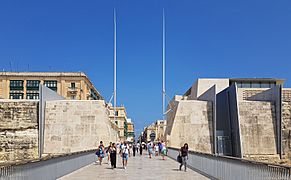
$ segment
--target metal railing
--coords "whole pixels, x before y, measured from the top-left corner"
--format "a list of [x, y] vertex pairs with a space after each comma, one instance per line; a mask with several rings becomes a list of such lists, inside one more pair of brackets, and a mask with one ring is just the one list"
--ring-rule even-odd
[[19, 163], [9, 164], [4, 165], [0, 167], [0, 180], [40, 180], [54, 180], [72, 172], [96, 161], [96, 156], [95, 154], [96, 150], [88, 150], [90, 151], [85, 151], [67, 154], [50, 157], [44, 159], [40, 159], [32, 161], [24, 161]]
[[[239, 158], [222, 156], [218, 156], [211, 154], [207, 154], [191, 151], [189, 151], [187, 165], [192, 169], [212, 179], [231, 180], [291, 180], [291, 167], [287, 166], [277, 165], [252, 161]], [[168, 156], [174, 159], [178, 156], [179, 149], [175, 148], [168, 148]]]

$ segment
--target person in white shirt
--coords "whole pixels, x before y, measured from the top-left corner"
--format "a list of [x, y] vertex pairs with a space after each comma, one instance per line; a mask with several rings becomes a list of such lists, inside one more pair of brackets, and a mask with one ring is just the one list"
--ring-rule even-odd
[[126, 169], [129, 155], [129, 147], [127, 143], [125, 141], [124, 143], [121, 147], [122, 155], [122, 160], [123, 168]]
[[159, 154], [159, 148], [158, 144], [155, 144], [154, 148], [155, 150], [155, 156], [158, 156]]

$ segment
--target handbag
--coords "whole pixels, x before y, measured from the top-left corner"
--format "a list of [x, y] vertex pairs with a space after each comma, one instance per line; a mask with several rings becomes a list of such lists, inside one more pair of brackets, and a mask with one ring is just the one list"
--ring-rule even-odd
[[182, 158], [180, 154], [178, 154], [177, 159], [178, 162], [181, 163], [182, 163]]

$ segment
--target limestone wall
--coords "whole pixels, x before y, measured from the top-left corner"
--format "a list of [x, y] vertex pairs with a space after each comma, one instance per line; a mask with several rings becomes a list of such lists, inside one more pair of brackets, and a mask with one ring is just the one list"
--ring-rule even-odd
[[291, 165], [291, 102], [283, 102], [282, 105], [282, 142], [283, 156], [285, 162], [286, 160], [288, 164]]
[[213, 131], [212, 120], [212, 102], [193, 100], [181, 100], [179, 101], [173, 101], [172, 106], [173, 110], [167, 115], [167, 122], [166, 135], [168, 146], [173, 147], [180, 148], [184, 143], [188, 143], [190, 149], [195, 151], [207, 153], [213, 153], [212, 146]]
[[2, 100], [0, 103], [0, 162], [6, 162], [20, 160], [33, 159], [38, 157], [38, 101], [33, 101], [11, 100]]
[[46, 103], [45, 114], [45, 122], [44, 149], [44, 153], [66, 153], [92, 149], [96, 148], [101, 140], [106, 144], [109, 144], [110, 141], [115, 142], [116, 140], [117, 132], [112, 129], [107, 110], [105, 107], [103, 100], [91, 101], [73, 101], [61, 100], [59, 101], [50, 101]]
[[275, 127], [276, 123], [275, 118], [275, 109], [274, 104], [270, 102], [254, 101], [240, 101], [239, 104], [239, 115], [241, 136], [243, 156], [246, 158], [255, 155], [255, 156], [264, 155], [277, 155], [276, 146], [276, 131]]

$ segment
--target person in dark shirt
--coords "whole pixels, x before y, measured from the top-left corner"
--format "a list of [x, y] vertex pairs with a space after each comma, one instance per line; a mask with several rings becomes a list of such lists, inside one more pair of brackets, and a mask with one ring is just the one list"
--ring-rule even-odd
[[109, 151], [110, 155], [111, 165], [112, 168], [116, 168], [116, 156], [117, 152], [115, 144], [116, 143], [112, 143], [112, 144]]
[[188, 145], [186, 142], [182, 148], [181, 146], [180, 152], [181, 158], [182, 156], [182, 161], [180, 165], [179, 170], [181, 171], [183, 164], [184, 166], [184, 171], [186, 172], [187, 163], [188, 155]]

